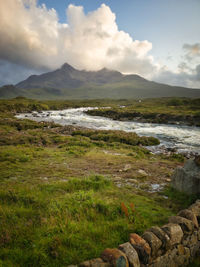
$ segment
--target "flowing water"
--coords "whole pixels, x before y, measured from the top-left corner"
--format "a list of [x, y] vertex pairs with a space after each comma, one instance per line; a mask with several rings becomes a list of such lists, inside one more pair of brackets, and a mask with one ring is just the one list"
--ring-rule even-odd
[[172, 148], [176, 150], [181, 153], [200, 154], [200, 128], [196, 127], [164, 124], [147, 123], [143, 123], [131, 121], [118, 121], [103, 117], [93, 116], [88, 115], [83, 112], [95, 108], [91, 108], [75, 108], [57, 111], [44, 111], [40, 113], [36, 112], [21, 114], [17, 115], [18, 118], [24, 118], [31, 119], [37, 121], [52, 121], [58, 124], [63, 125], [73, 125], [95, 129], [102, 130], [122, 130], [126, 132], [134, 132], [141, 136], [150, 136], [157, 137], [160, 141], [160, 145], [155, 147], [151, 147], [150, 150], [154, 152], [161, 152], [165, 148]]

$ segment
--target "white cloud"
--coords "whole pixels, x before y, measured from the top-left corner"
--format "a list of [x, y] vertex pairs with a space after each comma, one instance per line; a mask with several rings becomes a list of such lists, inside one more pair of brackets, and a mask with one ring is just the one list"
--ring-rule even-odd
[[53, 9], [48, 10], [45, 5], [38, 6], [35, 0], [7, 0], [5, 1], [0, 1], [0, 59], [16, 64], [34, 69], [39, 69], [43, 68], [54, 69], [60, 67], [65, 61], [77, 68], [91, 70], [97, 70], [106, 67], [128, 73], [136, 73], [146, 77], [151, 77], [152, 73], [156, 72], [158, 67], [153, 61], [153, 58], [147, 54], [152, 49], [152, 44], [146, 40], [144, 41], [133, 40], [131, 36], [123, 31], [119, 31], [115, 19], [115, 15], [107, 5], [103, 4], [96, 10], [87, 14], [84, 13], [83, 7], [79, 6], [69, 5], [66, 11], [68, 24], [59, 23], [57, 12]]
[[152, 48], [152, 44], [146, 40], [143, 41], [135, 40], [127, 33], [119, 30], [116, 21], [116, 16], [107, 5], [103, 4], [95, 11], [85, 14], [83, 7], [70, 4], [66, 10], [66, 15], [68, 23], [60, 23], [55, 9], [47, 9], [45, 5], [38, 6], [36, 0], [0, 0], [0, 84], [13, 82], [14, 83], [26, 78], [27, 75], [40, 73], [44, 71], [56, 69], [66, 62], [79, 69], [96, 70], [106, 67], [110, 69], [118, 70], [124, 73], [136, 73], [146, 78], [153, 79], [160, 82], [191, 87], [200, 87], [200, 43], [192, 44], [184, 44], [183, 49], [183, 62], [180, 62], [176, 72], [170, 71], [167, 67], [156, 64], [152, 56], [148, 54]]
[[175, 72], [169, 70], [166, 66], [162, 67], [159, 71], [152, 76], [153, 79], [159, 82], [165, 83], [173, 85], [183, 86], [191, 88], [200, 88], [200, 43], [197, 43], [193, 44], [184, 44], [182, 48], [183, 48], [183, 53], [182, 57], [184, 61], [180, 62], [177, 67], [177, 71]]
[[173, 72], [166, 68], [162, 68], [158, 73], [154, 74], [153, 79], [158, 82], [164, 83], [172, 85], [181, 86], [191, 88], [200, 88], [200, 64], [193, 68], [194, 69], [188, 68], [187, 63], [186, 66], [182, 66], [181, 70], [179, 67], [179, 72]]
[[183, 48], [185, 51], [185, 57], [187, 61], [191, 61], [196, 59], [199, 58], [200, 58], [200, 43], [197, 43], [193, 44], [185, 44], [184, 43]]

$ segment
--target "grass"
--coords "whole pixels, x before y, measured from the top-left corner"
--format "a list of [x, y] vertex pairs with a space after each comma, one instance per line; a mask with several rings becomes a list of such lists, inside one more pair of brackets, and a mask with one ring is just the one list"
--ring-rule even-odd
[[[0, 171], [1, 175], [0, 182], [0, 266], [66, 266], [99, 256], [106, 247], [116, 247], [121, 243], [126, 242], [131, 232], [141, 233], [153, 225], [161, 225], [167, 222], [169, 216], [186, 207], [194, 201], [195, 196], [189, 198], [184, 194], [179, 194], [166, 185], [162, 192], [150, 193], [147, 189], [152, 183], [165, 182], [171, 175], [175, 167], [183, 164], [184, 158], [179, 155], [173, 154], [171, 156], [153, 155], [141, 145], [153, 140], [143, 139], [132, 133], [128, 134], [116, 131], [96, 131], [79, 129], [75, 130], [69, 127], [61, 127], [52, 123], [39, 123], [27, 120], [19, 120], [14, 117], [15, 113], [21, 111], [30, 111], [36, 107], [30, 106], [35, 102], [24, 99], [15, 99], [0, 102]], [[137, 182], [141, 187], [132, 186], [127, 180]], [[142, 169], [148, 174], [143, 176], [138, 172]], [[46, 105], [46, 102], [37, 102], [38, 105]], [[116, 179], [120, 180], [121, 185], [119, 188]], [[60, 108], [61, 102], [58, 102], [56, 107]], [[69, 104], [76, 106], [77, 102]], [[48, 103], [48, 108], [53, 107]], [[89, 106], [92, 103], [84, 103]], [[56, 105], [55, 101], [52, 105]]]
[[178, 122], [182, 124], [193, 125], [200, 126], [199, 122], [200, 120], [200, 99], [178, 98], [164, 98], [160, 99], [151, 99], [136, 101], [130, 101], [123, 106], [124, 107], [119, 106], [115, 106], [111, 109], [106, 109], [90, 110], [86, 112], [91, 115], [108, 117], [117, 120], [132, 120], [149, 122], [158, 123], [176, 123]]

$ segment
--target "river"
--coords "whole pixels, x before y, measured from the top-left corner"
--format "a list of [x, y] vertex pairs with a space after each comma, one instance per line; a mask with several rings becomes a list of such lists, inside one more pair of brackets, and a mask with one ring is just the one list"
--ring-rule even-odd
[[200, 128], [196, 127], [164, 124], [147, 123], [143, 123], [131, 121], [118, 121], [103, 117], [86, 115], [88, 114], [83, 112], [93, 108], [87, 107], [89, 108], [74, 108], [62, 110], [54, 111], [50, 111], [36, 112], [19, 114], [15, 117], [24, 119], [24, 118], [33, 120], [38, 121], [51, 121], [61, 125], [72, 125], [84, 127], [101, 130], [122, 130], [126, 132], [134, 132], [141, 136], [150, 136], [157, 137], [160, 141], [160, 145], [155, 147], [151, 147], [149, 148], [152, 152], [157, 153], [162, 152], [166, 148], [172, 148], [181, 153], [186, 153], [193, 154], [197, 153], [200, 154]]

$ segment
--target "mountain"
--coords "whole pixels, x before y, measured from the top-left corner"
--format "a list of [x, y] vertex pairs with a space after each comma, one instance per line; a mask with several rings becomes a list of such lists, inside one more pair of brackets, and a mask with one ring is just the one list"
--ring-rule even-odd
[[9, 98], [19, 96], [23, 96], [31, 98], [46, 99], [86, 99], [109, 98], [117, 99], [124, 98], [143, 98], [166, 97], [200, 97], [200, 89], [192, 89], [162, 84], [147, 80], [137, 75], [125, 75], [117, 71], [111, 70], [104, 68], [98, 71], [92, 71], [78, 70], [66, 63], [61, 68], [54, 71], [45, 73], [40, 75], [33, 75], [17, 84], [15, 86], [9, 85], [0, 88], [0, 98]]
[[99, 71], [80, 71], [65, 63], [60, 69], [40, 75], [31, 75], [28, 79], [17, 84], [16, 87], [21, 88], [54, 88], [58, 89], [67, 88], [78, 88], [90, 84], [100, 85], [108, 83], [118, 82], [122, 80], [124, 76], [120, 72], [114, 71], [109, 70], [105, 68]]

